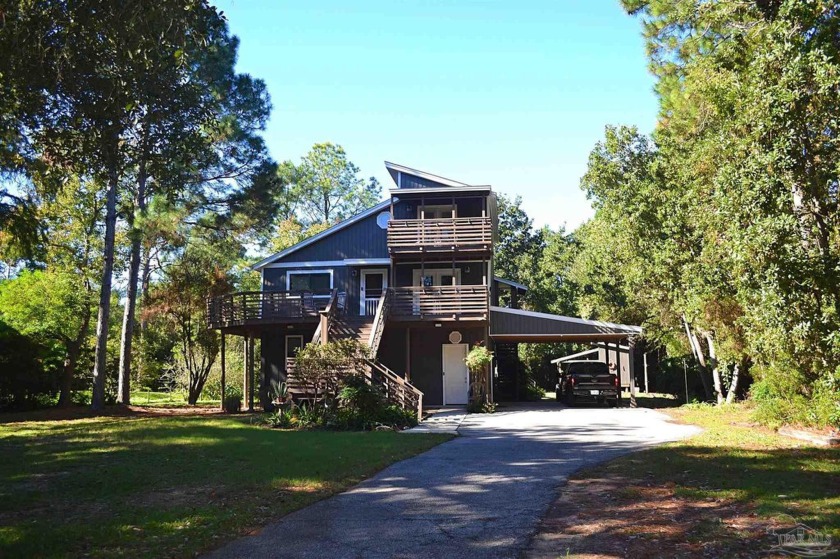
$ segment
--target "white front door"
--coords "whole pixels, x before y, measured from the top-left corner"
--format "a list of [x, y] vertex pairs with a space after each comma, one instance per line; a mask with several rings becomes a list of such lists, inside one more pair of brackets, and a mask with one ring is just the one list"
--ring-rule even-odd
[[467, 354], [467, 344], [446, 344], [442, 346], [443, 348], [443, 405], [453, 405], [468, 404], [468, 399], [469, 379], [467, 367], [465, 361]]
[[375, 270], [362, 270], [360, 280], [360, 316], [372, 316], [376, 314], [379, 300], [384, 290], [387, 289], [387, 270], [381, 269]]

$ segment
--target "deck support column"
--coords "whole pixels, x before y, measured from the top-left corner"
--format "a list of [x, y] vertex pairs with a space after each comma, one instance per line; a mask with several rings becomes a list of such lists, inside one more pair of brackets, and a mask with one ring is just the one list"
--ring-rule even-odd
[[406, 331], [406, 346], [405, 377], [407, 381], [411, 382], [411, 350], [410, 352], [411, 344], [411, 328], [407, 326]]
[[226, 385], [225, 387], [226, 379], [226, 369], [225, 344], [226, 336], [222, 330], [221, 337], [220, 351], [221, 363], [221, 374], [220, 383], [221, 399], [220, 410], [225, 411], [225, 395]]
[[248, 346], [248, 370], [249, 382], [248, 405], [248, 412], [254, 412], [254, 399], [255, 395], [254, 376], [254, 337], [250, 335]]
[[250, 391], [249, 362], [249, 337], [246, 333], [243, 337], [243, 385], [242, 394], [243, 402], [247, 403], [248, 395]]

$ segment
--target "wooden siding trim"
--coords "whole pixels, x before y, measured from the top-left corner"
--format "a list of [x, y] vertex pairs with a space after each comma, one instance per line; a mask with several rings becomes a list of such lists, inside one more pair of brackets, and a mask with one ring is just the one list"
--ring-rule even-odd
[[337, 267], [360, 266], [388, 266], [392, 261], [388, 258], [372, 258], [370, 259], [354, 259], [332, 260], [301, 261], [297, 262], [286, 262], [269, 264], [261, 268], [261, 270], [270, 269], [300, 268], [317, 267]]

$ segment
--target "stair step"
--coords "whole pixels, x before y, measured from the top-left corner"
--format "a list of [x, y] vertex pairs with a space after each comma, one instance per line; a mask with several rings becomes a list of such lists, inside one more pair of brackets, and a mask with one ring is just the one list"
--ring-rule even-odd
[[373, 319], [365, 318], [354, 318], [343, 318], [332, 322], [330, 330], [330, 337], [334, 339], [354, 339], [366, 343], [369, 339], [373, 326]]

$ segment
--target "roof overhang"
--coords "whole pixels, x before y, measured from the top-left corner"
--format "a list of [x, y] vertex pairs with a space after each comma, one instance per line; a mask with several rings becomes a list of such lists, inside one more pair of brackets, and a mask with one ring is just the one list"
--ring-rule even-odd
[[318, 241], [368, 217], [390, 206], [391, 200], [386, 200], [358, 214], [336, 224], [321, 232], [277, 253], [273, 254], [251, 266], [250, 270], [259, 270], [280, 259]]
[[494, 277], [494, 280], [499, 283], [507, 285], [523, 291], [528, 291], [528, 288], [522, 284], [509, 280], [504, 279], [499, 277]]
[[399, 185], [397, 174], [401, 173], [418, 177], [447, 186], [454, 187], [466, 187], [471, 185], [443, 177], [430, 173], [391, 162], [385, 161], [385, 165], [395, 184]]
[[493, 306], [491, 306], [490, 335], [495, 341], [530, 343], [575, 342], [608, 342], [624, 340], [641, 335], [643, 331], [640, 326], [625, 325], [565, 316]]
[[492, 187], [488, 185], [482, 185], [478, 186], [445, 187], [423, 188], [404, 188], [388, 189], [392, 195], [409, 196], [415, 195], [420, 196], [430, 194], [467, 194], [471, 193], [478, 194], [492, 192]]

